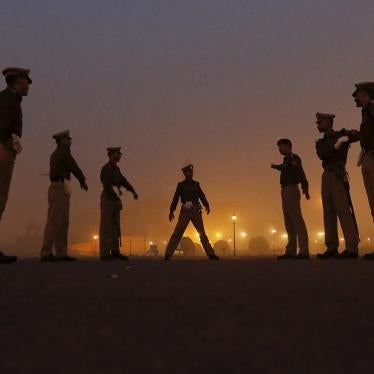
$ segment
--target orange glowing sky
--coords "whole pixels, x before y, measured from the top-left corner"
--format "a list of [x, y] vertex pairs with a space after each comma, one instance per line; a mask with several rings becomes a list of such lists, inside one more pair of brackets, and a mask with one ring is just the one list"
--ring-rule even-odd
[[[336, 112], [336, 127], [358, 128], [361, 113], [354, 105], [351, 95], [355, 81], [374, 80], [374, 63], [372, 25], [374, 6], [372, 1], [357, 2], [342, 0], [300, 2], [295, 0], [235, 1], [214, 0], [200, 1], [56, 1], [12, 1], [4, 0], [0, 15], [1, 66], [18, 65], [31, 68], [34, 81], [30, 94], [24, 101], [24, 152], [17, 160], [9, 203], [0, 228], [0, 243], [13, 243], [31, 222], [42, 230], [46, 219], [48, 179], [39, 174], [48, 172], [48, 160], [54, 145], [50, 135], [70, 127], [73, 138], [73, 152], [88, 177], [89, 193], [81, 192], [75, 183], [71, 214], [71, 241], [84, 241], [97, 231], [100, 187], [98, 174], [106, 159], [105, 147], [123, 145], [126, 154], [121, 164], [123, 171], [139, 192], [140, 200], [135, 202], [128, 196], [123, 217], [123, 231], [130, 235], [144, 235], [157, 241], [167, 240], [173, 226], [167, 222], [169, 203], [180, 176], [179, 168], [186, 159], [195, 163], [196, 173], [212, 205], [212, 213], [205, 222], [212, 241], [218, 231], [225, 237], [231, 236], [231, 213], [238, 213], [238, 230], [253, 234], [268, 234], [272, 227], [283, 233], [278, 179], [279, 175], [269, 167], [271, 162], [281, 162], [275, 143], [279, 137], [290, 137], [294, 143], [294, 151], [302, 157], [311, 188], [312, 201], [303, 203], [304, 213], [312, 238], [323, 229], [320, 196], [321, 165], [314, 152], [314, 143], [318, 135], [314, 122], [314, 112], [319, 111]], [[352, 192], [362, 236], [366, 237], [374, 234], [360, 171], [355, 165], [359, 149], [357, 144], [351, 148], [349, 164]]]

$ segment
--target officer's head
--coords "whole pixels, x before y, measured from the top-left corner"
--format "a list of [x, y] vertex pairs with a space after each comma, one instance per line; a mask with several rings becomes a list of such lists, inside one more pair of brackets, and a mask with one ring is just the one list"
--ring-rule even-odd
[[70, 147], [72, 143], [72, 139], [70, 136], [70, 131], [68, 130], [61, 132], [54, 135], [53, 136], [58, 146], [69, 147]]
[[333, 124], [335, 116], [334, 114], [317, 113], [316, 116], [316, 120], [317, 128], [320, 133], [323, 133], [331, 131], [333, 127]]
[[356, 104], [357, 107], [363, 107], [367, 106], [370, 102], [374, 100], [374, 82], [365, 82], [361, 83], [355, 84], [356, 88], [352, 95]]
[[284, 138], [279, 140], [278, 141], [277, 143], [280, 154], [285, 155], [287, 155], [291, 153], [292, 149], [292, 142], [288, 139]]
[[68, 147], [70, 147], [72, 143], [72, 138], [69, 136], [63, 136], [63, 137], [56, 139], [56, 143], [61, 146]]
[[188, 165], [182, 168], [182, 171], [184, 175], [185, 179], [190, 180], [194, 179], [193, 178], [193, 165], [191, 164], [189, 165]]
[[111, 163], [118, 163], [120, 160], [122, 156], [121, 149], [119, 148], [108, 148], [107, 150], [108, 152], [108, 156]]
[[32, 81], [29, 76], [30, 69], [14, 68], [8, 68], [3, 71], [3, 73], [8, 87], [15, 90], [19, 95], [24, 96], [28, 96], [29, 86], [31, 85]]

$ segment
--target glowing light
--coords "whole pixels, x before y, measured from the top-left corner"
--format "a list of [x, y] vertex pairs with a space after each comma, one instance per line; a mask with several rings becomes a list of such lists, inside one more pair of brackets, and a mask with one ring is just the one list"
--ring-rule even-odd
[[322, 232], [319, 232], [317, 233], [318, 237], [322, 237], [326, 234], [325, 233], [321, 231]]
[[216, 232], [216, 236], [218, 239], [222, 237], [222, 234], [218, 232], [217, 234]]
[[149, 244], [152, 245], [154, 244], [153, 241], [150, 241]]
[[346, 240], [343, 238], [344, 237], [340, 238], [340, 241], [344, 242]]
[[277, 230], [275, 229], [271, 229], [271, 234], [276, 234], [277, 232]]
[[242, 238], [243, 238], [247, 237], [247, 233], [245, 232], [241, 232], [241, 234], [240, 234]]
[[288, 237], [289, 236], [285, 233], [281, 235], [282, 240], [283, 239], [287, 239]]
[[368, 236], [367, 241], [370, 242], [371, 240], [370, 236], [369, 238]]
[[93, 240], [98, 240], [99, 236], [95, 234], [94, 236], [93, 234]]
[[237, 219], [237, 217], [235, 213], [232, 215], [232, 221], [236, 221]]

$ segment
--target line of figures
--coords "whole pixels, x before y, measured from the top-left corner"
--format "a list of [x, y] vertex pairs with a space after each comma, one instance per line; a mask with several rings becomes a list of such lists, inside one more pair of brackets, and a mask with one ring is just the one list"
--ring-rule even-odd
[[[350, 144], [359, 141], [362, 147], [358, 164], [361, 168], [371, 212], [374, 219], [374, 82], [357, 83], [352, 95], [357, 106], [362, 109], [362, 119], [360, 130], [333, 130], [335, 114], [325, 113], [316, 113], [317, 130], [324, 135], [316, 143], [316, 153], [321, 160], [324, 171], [322, 177], [322, 195], [326, 251], [317, 255], [319, 259], [358, 259], [359, 232], [351, 198], [346, 163]], [[84, 174], [71, 154], [72, 139], [68, 130], [54, 135], [57, 146], [50, 159], [50, 186], [48, 192], [48, 212], [40, 258], [42, 262], [75, 261], [74, 257], [68, 255], [68, 234], [71, 191], [70, 181], [72, 174], [79, 182], [82, 190], [87, 192], [88, 188]], [[27, 95], [32, 82], [29, 69], [11, 67], [2, 70], [7, 86], [0, 94], [0, 221], [5, 209], [16, 158], [22, 150], [22, 98]], [[280, 154], [284, 156], [282, 164], [270, 164], [273, 169], [280, 171], [281, 196], [285, 225], [288, 236], [288, 242], [284, 254], [277, 259], [296, 259], [305, 260], [310, 258], [308, 234], [300, 206], [301, 193], [309, 200], [308, 182], [299, 156], [293, 153], [291, 140], [284, 138], [277, 142]], [[120, 251], [120, 213], [122, 209], [122, 187], [133, 194], [134, 200], [139, 198], [134, 188], [122, 174], [118, 166], [122, 155], [120, 146], [107, 148], [108, 162], [102, 167], [100, 177], [103, 188], [101, 195], [100, 218], [100, 261], [129, 260]], [[180, 200], [181, 208], [178, 220], [165, 251], [165, 260], [170, 260], [191, 220], [199, 234], [202, 245], [209, 259], [218, 260], [205, 232], [202, 213], [203, 207], [210, 214], [209, 203], [199, 183], [193, 179], [193, 164], [188, 164], [181, 168], [185, 179], [178, 184], [170, 207], [169, 220], [172, 221]], [[342, 229], [346, 248], [339, 253], [338, 218]], [[0, 263], [6, 264], [17, 261], [17, 257], [0, 253]], [[374, 260], [374, 252], [364, 255], [365, 259]]]

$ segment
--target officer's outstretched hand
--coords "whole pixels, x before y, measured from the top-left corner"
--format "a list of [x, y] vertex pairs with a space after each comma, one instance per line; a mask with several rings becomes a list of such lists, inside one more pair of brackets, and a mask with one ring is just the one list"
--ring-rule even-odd
[[134, 200], [138, 200], [138, 195], [135, 191], [133, 194], [133, 196]]
[[174, 218], [174, 214], [175, 213], [171, 212], [169, 214], [169, 221], [171, 222]]
[[88, 190], [88, 186], [87, 186], [86, 182], [82, 182], [84, 183], [80, 183], [82, 184], [80, 185], [81, 189], [85, 190], [86, 192]]
[[205, 209], [208, 216], [210, 213], [210, 207], [206, 207]]
[[306, 199], [309, 200], [310, 200], [310, 198], [309, 191], [305, 191], [304, 194]]

